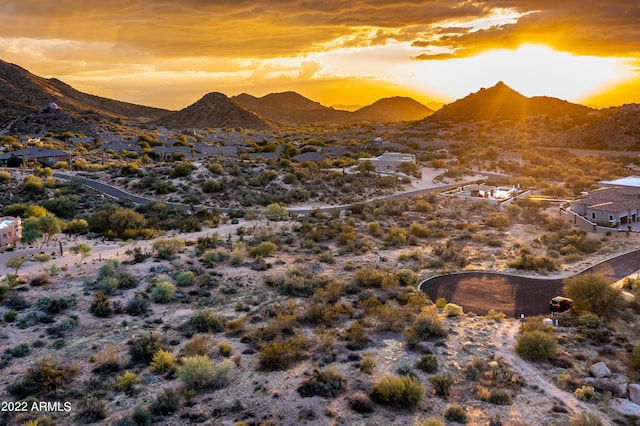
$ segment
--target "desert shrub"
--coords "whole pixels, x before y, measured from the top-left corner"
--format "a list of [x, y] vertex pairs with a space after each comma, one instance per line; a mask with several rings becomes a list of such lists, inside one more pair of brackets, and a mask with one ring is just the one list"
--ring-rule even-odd
[[398, 375], [403, 376], [407, 376], [418, 380], [418, 376], [414, 369], [409, 365], [407, 364], [401, 364], [397, 369], [397, 371]]
[[346, 382], [344, 375], [331, 366], [320, 370], [316, 369], [312, 372], [311, 378], [305, 381], [297, 388], [297, 392], [304, 397], [309, 397], [318, 395], [327, 397], [336, 396], [343, 390]]
[[94, 371], [103, 373], [114, 372], [120, 370], [121, 366], [122, 357], [121, 355], [122, 351], [121, 347], [115, 345], [109, 344], [104, 350], [100, 352], [94, 357], [94, 361], [96, 365]]
[[443, 309], [446, 306], [447, 302], [446, 298], [442, 297], [438, 297], [435, 302], [435, 306], [439, 309]]
[[152, 291], [151, 296], [152, 300], [157, 303], [166, 303], [170, 302], [174, 298], [176, 291], [176, 287], [171, 283], [162, 279], [161, 281], [157, 282], [155, 286]]
[[152, 422], [152, 415], [146, 407], [141, 406], [137, 406], [132, 414], [131, 418], [136, 426], [151, 426]]
[[606, 318], [597, 315], [592, 313], [587, 313], [582, 315], [578, 318], [578, 322], [580, 326], [590, 329], [596, 329], [604, 326], [606, 322]]
[[192, 340], [187, 343], [181, 352], [181, 354], [185, 356], [202, 355], [208, 355], [210, 352], [214, 343], [210, 339], [208, 335], [197, 334], [193, 336]]
[[169, 388], [165, 388], [161, 394], [151, 403], [149, 407], [149, 411], [154, 415], [159, 416], [165, 416], [169, 415], [177, 410], [180, 406], [180, 396], [173, 389]]
[[570, 426], [603, 426], [605, 425], [601, 418], [599, 414], [592, 412], [587, 413], [580, 413], [574, 418], [570, 421]]
[[376, 362], [375, 359], [372, 354], [365, 354], [362, 358], [360, 362], [359, 369], [363, 372], [367, 373], [371, 373], [376, 366]]
[[354, 411], [358, 413], [370, 413], [374, 411], [374, 407], [370, 399], [363, 391], [359, 391], [349, 396], [348, 400], [350, 408]]
[[490, 393], [488, 398], [488, 402], [497, 405], [511, 405], [512, 402], [510, 394], [504, 389], [492, 389]]
[[50, 278], [46, 275], [42, 274], [40, 274], [31, 279], [32, 280], [28, 283], [32, 286], [37, 287], [47, 286], [52, 284], [52, 282]]
[[125, 310], [129, 315], [136, 316], [145, 314], [148, 311], [150, 303], [145, 293], [141, 293], [143, 294], [138, 294], [134, 297], [128, 301], [127, 305]]
[[269, 241], [265, 241], [252, 248], [249, 253], [253, 257], [266, 257], [270, 255], [277, 250], [277, 245]]
[[212, 267], [219, 263], [224, 261], [229, 258], [230, 255], [228, 251], [224, 249], [218, 249], [214, 250], [209, 250], [203, 253], [203, 261], [207, 264]]
[[420, 426], [445, 426], [443, 422], [440, 420], [432, 417], [423, 422], [418, 425]]
[[461, 306], [451, 303], [447, 303], [444, 308], [444, 312], [447, 317], [457, 317], [462, 315], [463, 313], [463, 309]]
[[233, 352], [233, 346], [227, 342], [223, 342], [218, 345], [218, 353], [223, 356], [225, 357], [229, 357]]
[[393, 227], [388, 230], [387, 235], [383, 239], [384, 245], [387, 246], [397, 247], [402, 245], [406, 243], [407, 239], [407, 234], [406, 230], [398, 227]]
[[181, 360], [181, 364], [177, 371], [177, 375], [183, 382], [187, 388], [197, 390], [205, 387], [220, 388], [226, 385], [229, 380], [229, 373], [233, 367], [233, 362], [229, 360], [224, 360], [219, 363], [215, 363], [206, 355], [195, 355], [190, 357], [185, 357]]
[[464, 410], [464, 408], [458, 405], [456, 405], [448, 408], [445, 413], [444, 416], [446, 419], [454, 422], [466, 424], [467, 422], [467, 416]]
[[588, 312], [608, 318], [613, 318], [619, 315], [624, 303], [621, 290], [612, 286], [611, 281], [602, 275], [594, 274], [584, 274], [565, 280], [564, 291], [568, 297], [575, 301], [571, 309], [580, 314]]
[[592, 386], [584, 385], [574, 391], [574, 396], [578, 399], [582, 401], [588, 401], [594, 398], [595, 398], [595, 390]]
[[222, 314], [213, 312], [207, 308], [191, 317], [190, 324], [194, 331], [201, 333], [206, 332], [220, 332], [224, 331], [226, 323], [226, 318]]
[[371, 389], [369, 395], [373, 401], [387, 405], [410, 409], [415, 409], [420, 403], [425, 393], [424, 386], [416, 379], [406, 376], [399, 377], [387, 375], [378, 380]]
[[367, 346], [371, 340], [365, 331], [361, 321], [355, 321], [346, 331], [344, 335], [344, 339], [348, 341], [347, 348], [351, 350], [358, 350], [363, 348]]
[[430, 380], [435, 392], [437, 395], [447, 397], [450, 393], [451, 389], [455, 382], [455, 376], [450, 372], [445, 372], [440, 374], [432, 376]]
[[445, 327], [435, 313], [427, 312], [422, 312], [415, 320], [413, 324], [413, 329], [417, 335], [422, 339], [428, 339], [432, 337], [446, 337], [448, 333]]
[[129, 349], [129, 353], [133, 361], [149, 364], [153, 359], [154, 355], [163, 348], [161, 336], [151, 333], [149, 335], [136, 337], [132, 341]]
[[137, 375], [133, 372], [125, 371], [124, 375], [121, 375], [116, 378], [118, 390], [126, 392], [131, 392], [138, 381]]
[[532, 254], [525, 250], [522, 250], [520, 256], [515, 260], [508, 263], [508, 266], [515, 269], [526, 270], [531, 270], [539, 272], [548, 272], [558, 270], [558, 262], [549, 256], [537, 256]]
[[[82, 398], [78, 404], [78, 412], [79, 418], [83, 420], [86, 423], [94, 423], [98, 421], [106, 419], [108, 417], [108, 413], [106, 409], [104, 400], [98, 398], [93, 395], [89, 395]], [[39, 422], [36, 426], [41, 426]]]
[[381, 287], [387, 273], [379, 269], [367, 266], [358, 270], [356, 274], [355, 281], [359, 286], [364, 287], [373, 288], [377, 288]]
[[431, 354], [426, 354], [421, 357], [416, 363], [416, 367], [421, 370], [427, 373], [433, 373], [437, 371], [438, 367], [438, 362], [436, 356]]
[[74, 296], [62, 297], [61, 298], [55, 297], [48, 297], [39, 297], [36, 302], [36, 304], [41, 311], [54, 315], [64, 311], [75, 306], [76, 304], [76, 300]]
[[163, 239], [155, 240], [153, 244], [153, 248], [156, 252], [159, 259], [170, 259], [176, 255], [184, 246], [184, 241], [175, 237], [170, 239]]
[[22, 378], [18, 379], [7, 387], [7, 391], [11, 394], [21, 398], [39, 393], [46, 393], [60, 389], [64, 389], [79, 370], [75, 367], [66, 367], [61, 365], [50, 356], [44, 356], [37, 361], [33, 366], [28, 367], [26, 375]]
[[103, 292], [99, 291], [95, 295], [89, 310], [93, 314], [98, 317], [106, 317], [110, 315], [112, 311], [109, 299], [107, 295]]
[[506, 317], [506, 314], [502, 312], [497, 311], [493, 309], [490, 309], [487, 314], [487, 318], [491, 320], [495, 321], [501, 324]]
[[160, 349], [153, 356], [150, 366], [151, 371], [157, 374], [163, 374], [169, 372], [173, 372], [176, 367], [176, 361], [171, 351]]
[[179, 287], [185, 287], [193, 285], [195, 281], [195, 274], [191, 271], [181, 271], [175, 278], [176, 282]]
[[259, 351], [258, 358], [261, 368], [269, 371], [286, 369], [294, 361], [302, 357], [302, 350], [308, 348], [310, 342], [302, 333], [298, 333], [294, 336], [285, 340], [279, 339], [263, 344]]
[[432, 231], [428, 228], [416, 223], [412, 223], [409, 228], [409, 234], [419, 238], [425, 238], [430, 236]]
[[285, 274], [277, 276], [270, 275], [265, 277], [265, 284], [270, 287], [275, 287], [281, 295], [296, 297], [309, 297], [313, 295], [317, 289], [326, 288], [337, 281], [335, 278], [325, 275], [317, 276], [310, 271], [294, 268], [288, 268]]
[[419, 281], [419, 276], [410, 269], [400, 269], [395, 273], [395, 277], [397, 281], [399, 286], [413, 286]]
[[24, 343], [20, 343], [11, 349], [9, 352], [12, 356], [18, 358], [27, 356], [30, 352], [29, 346], [28, 345]]
[[555, 337], [547, 333], [539, 331], [526, 331], [519, 336], [515, 346], [516, 351], [525, 359], [532, 361], [537, 361], [548, 360], [555, 357], [558, 350], [558, 345]]
[[509, 223], [509, 217], [505, 214], [499, 213], [495, 213], [485, 220], [485, 224], [491, 227], [498, 228], [505, 228]]

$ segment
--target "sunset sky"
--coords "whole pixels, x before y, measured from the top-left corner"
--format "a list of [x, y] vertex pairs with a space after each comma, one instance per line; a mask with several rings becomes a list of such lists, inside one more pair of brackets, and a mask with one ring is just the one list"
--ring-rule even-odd
[[14, 1], [0, 0], [0, 59], [17, 64], [38, 75], [57, 78], [85, 92], [136, 103], [174, 109], [184, 108], [212, 90], [232, 96], [244, 92], [257, 96], [291, 90], [327, 105], [366, 105], [382, 97], [399, 95], [412, 97], [424, 103], [452, 101], [501, 80], [526, 96], [546, 95], [600, 107], [640, 101], [640, 2], [636, 0], [507, 0], [467, 1], [430, 0], [418, 1], [386, 0], [96, 0]]

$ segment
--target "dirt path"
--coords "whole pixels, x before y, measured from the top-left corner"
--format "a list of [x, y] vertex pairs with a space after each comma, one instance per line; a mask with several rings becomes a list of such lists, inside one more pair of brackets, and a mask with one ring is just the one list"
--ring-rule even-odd
[[[522, 359], [517, 353], [515, 349], [516, 337], [521, 324], [520, 320], [514, 320], [502, 324], [496, 337], [496, 344], [498, 348], [498, 353], [502, 356], [505, 361], [509, 363], [517, 374], [523, 378], [529, 387], [536, 386], [540, 389], [548, 396], [555, 400], [563, 403], [572, 415], [591, 412], [598, 411], [595, 407], [589, 405], [584, 402], [577, 399], [574, 395], [559, 388], [552, 382], [546, 379], [543, 372], [539, 370], [536, 366]], [[601, 412], [598, 412], [604, 424], [608, 426], [612, 426], [615, 424], [608, 416]]]

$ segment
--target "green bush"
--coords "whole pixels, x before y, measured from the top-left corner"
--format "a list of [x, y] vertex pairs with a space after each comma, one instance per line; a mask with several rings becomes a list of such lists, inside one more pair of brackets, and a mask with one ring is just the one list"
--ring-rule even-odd
[[443, 422], [440, 420], [432, 417], [421, 423], [420, 424], [419, 426], [445, 426]]
[[362, 358], [360, 363], [359, 368], [362, 372], [369, 373], [371, 373], [376, 366], [376, 362], [372, 354], [365, 354]]
[[147, 364], [148, 364], [152, 361], [154, 356], [159, 350], [163, 349], [162, 340], [160, 336], [152, 333], [146, 336], [141, 336], [134, 338], [129, 349], [129, 352], [133, 361], [141, 362]]
[[41, 393], [46, 393], [60, 389], [65, 389], [66, 386], [72, 379], [79, 370], [75, 367], [66, 367], [62, 366], [56, 361], [52, 357], [44, 356], [37, 361], [33, 366], [28, 367], [26, 375], [22, 378], [18, 379], [7, 387], [8, 392], [20, 398]]
[[416, 366], [419, 369], [427, 373], [433, 373], [437, 371], [438, 367], [438, 362], [436, 356], [431, 354], [424, 355], [417, 361]]
[[604, 276], [596, 274], [584, 274], [565, 280], [565, 284], [564, 291], [568, 297], [574, 300], [572, 309], [579, 314], [590, 312], [594, 314], [608, 318], [613, 318], [619, 315], [624, 304], [621, 290], [612, 286], [612, 282]]
[[346, 381], [344, 375], [331, 366], [320, 370], [314, 369], [310, 379], [306, 380], [297, 388], [297, 392], [304, 397], [309, 397], [317, 395], [328, 397], [337, 396], [344, 388]]
[[170, 302], [174, 298], [176, 291], [176, 287], [171, 283], [164, 280], [160, 280], [155, 286], [152, 291], [151, 296], [153, 301], [157, 303], [166, 303]]
[[188, 389], [198, 390], [205, 387], [220, 388], [226, 385], [229, 379], [229, 373], [233, 367], [233, 362], [229, 360], [224, 360], [217, 364], [206, 355], [193, 355], [195, 356], [185, 357], [181, 360], [181, 364], [177, 371], [177, 375], [183, 382]]
[[444, 415], [446, 419], [454, 422], [466, 424], [467, 422], [467, 416], [465, 412], [463, 407], [456, 405], [457, 406], [452, 406], [447, 409]]
[[94, 300], [90, 306], [89, 311], [97, 317], [106, 317], [110, 315], [112, 311], [109, 299], [107, 295], [104, 292], [100, 291], [95, 294]]
[[195, 274], [191, 271], [182, 271], [177, 275], [175, 279], [178, 286], [181, 287], [185, 287], [193, 285], [195, 281]]
[[132, 372], [127, 371], [122, 375], [116, 378], [118, 390], [126, 392], [131, 392], [136, 384], [138, 383], [138, 378], [136, 374]]
[[170, 259], [176, 255], [184, 246], [184, 241], [178, 238], [173, 238], [169, 239], [161, 239], [153, 241], [153, 248], [156, 252], [159, 259]]
[[225, 357], [229, 357], [233, 352], [233, 347], [230, 343], [223, 342], [218, 345], [218, 353], [223, 356]]
[[180, 406], [180, 396], [173, 389], [169, 388], [165, 388], [161, 394], [151, 403], [149, 407], [149, 411], [154, 415], [159, 416], [165, 416], [169, 415], [177, 410]]
[[578, 399], [582, 401], [588, 401], [594, 398], [595, 398], [595, 390], [592, 386], [584, 385], [574, 391], [574, 396]]
[[442, 309], [446, 306], [447, 303], [446, 298], [442, 297], [436, 299], [435, 304], [437, 308]]
[[150, 303], [145, 293], [140, 294], [142, 295], [137, 295], [133, 298], [128, 301], [126, 308], [126, 312], [131, 315], [134, 316], [142, 315], [147, 312], [149, 307]]
[[153, 356], [150, 366], [151, 371], [157, 374], [162, 374], [174, 371], [176, 367], [176, 361], [171, 351], [160, 349]]
[[432, 376], [430, 380], [435, 392], [437, 395], [447, 397], [450, 393], [451, 389], [455, 382], [455, 376], [450, 372], [445, 372], [440, 374]]
[[278, 339], [264, 344], [260, 349], [258, 356], [259, 363], [261, 368], [269, 371], [286, 369], [294, 361], [298, 359], [302, 356], [302, 350], [308, 348], [309, 344], [308, 339], [300, 333], [286, 340]]
[[30, 350], [28, 345], [24, 343], [20, 343], [14, 347], [10, 350], [10, 354], [14, 357], [18, 358], [27, 356], [30, 352]]
[[428, 339], [432, 337], [446, 337], [448, 333], [440, 320], [435, 313], [423, 312], [414, 320], [413, 329], [417, 335], [422, 339]]
[[504, 389], [492, 389], [489, 395], [488, 402], [497, 405], [511, 405], [512, 402], [510, 394]]
[[540, 361], [552, 359], [556, 356], [558, 349], [557, 341], [555, 337], [547, 333], [540, 331], [528, 331], [521, 334], [516, 343], [515, 348], [522, 358], [531, 361]]
[[210, 266], [213, 267], [218, 263], [222, 262], [229, 258], [230, 254], [226, 249], [216, 249], [214, 250], [209, 250], [203, 253], [203, 261]]
[[444, 312], [447, 317], [457, 317], [463, 315], [463, 309], [461, 306], [451, 303], [447, 303], [444, 308]]
[[201, 333], [208, 332], [220, 332], [224, 331], [226, 323], [226, 318], [222, 314], [213, 312], [207, 308], [191, 317], [190, 324], [194, 331]]
[[378, 380], [373, 386], [369, 393], [370, 398], [374, 401], [382, 404], [394, 406], [402, 408], [415, 409], [419, 405], [425, 394], [425, 387], [417, 380], [407, 376], [400, 377], [387, 375]]
[[152, 416], [147, 408], [141, 406], [137, 406], [134, 410], [132, 415], [132, 419], [135, 425], [140, 426], [152, 426]]
[[249, 254], [253, 257], [266, 257], [270, 255], [277, 250], [277, 245], [268, 241], [264, 241], [266, 242], [261, 242], [258, 246], [252, 247]]

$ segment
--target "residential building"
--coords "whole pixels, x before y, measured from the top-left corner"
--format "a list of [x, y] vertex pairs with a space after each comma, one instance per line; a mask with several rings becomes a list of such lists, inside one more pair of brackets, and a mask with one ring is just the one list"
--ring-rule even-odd
[[12, 157], [20, 158], [23, 162], [36, 161], [46, 165], [53, 166], [58, 161], [69, 161], [73, 155], [69, 152], [61, 150], [39, 148], [27, 148], [6, 153], [0, 155], [0, 164], [6, 164], [8, 160]]
[[597, 225], [611, 227], [615, 228], [638, 222], [640, 217], [640, 187], [625, 186], [607, 186], [584, 194], [578, 199], [571, 202], [570, 210], [575, 214], [580, 216]]
[[373, 158], [362, 158], [358, 159], [359, 162], [370, 161], [374, 165], [377, 172], [387, 172], [396, 171], [400, 164], [409, 162], [416, 163], [416, 159], [415, 155], [395, 152], [386, 152], [381, 155], [377, 157]]
[[4, 249], [14, 247], [19, 241], [21, 237], [21, 233], [22, 229], [21, 224], [21, 220], [22, 219], [8, 216], [0, 218], [0, 249]]

